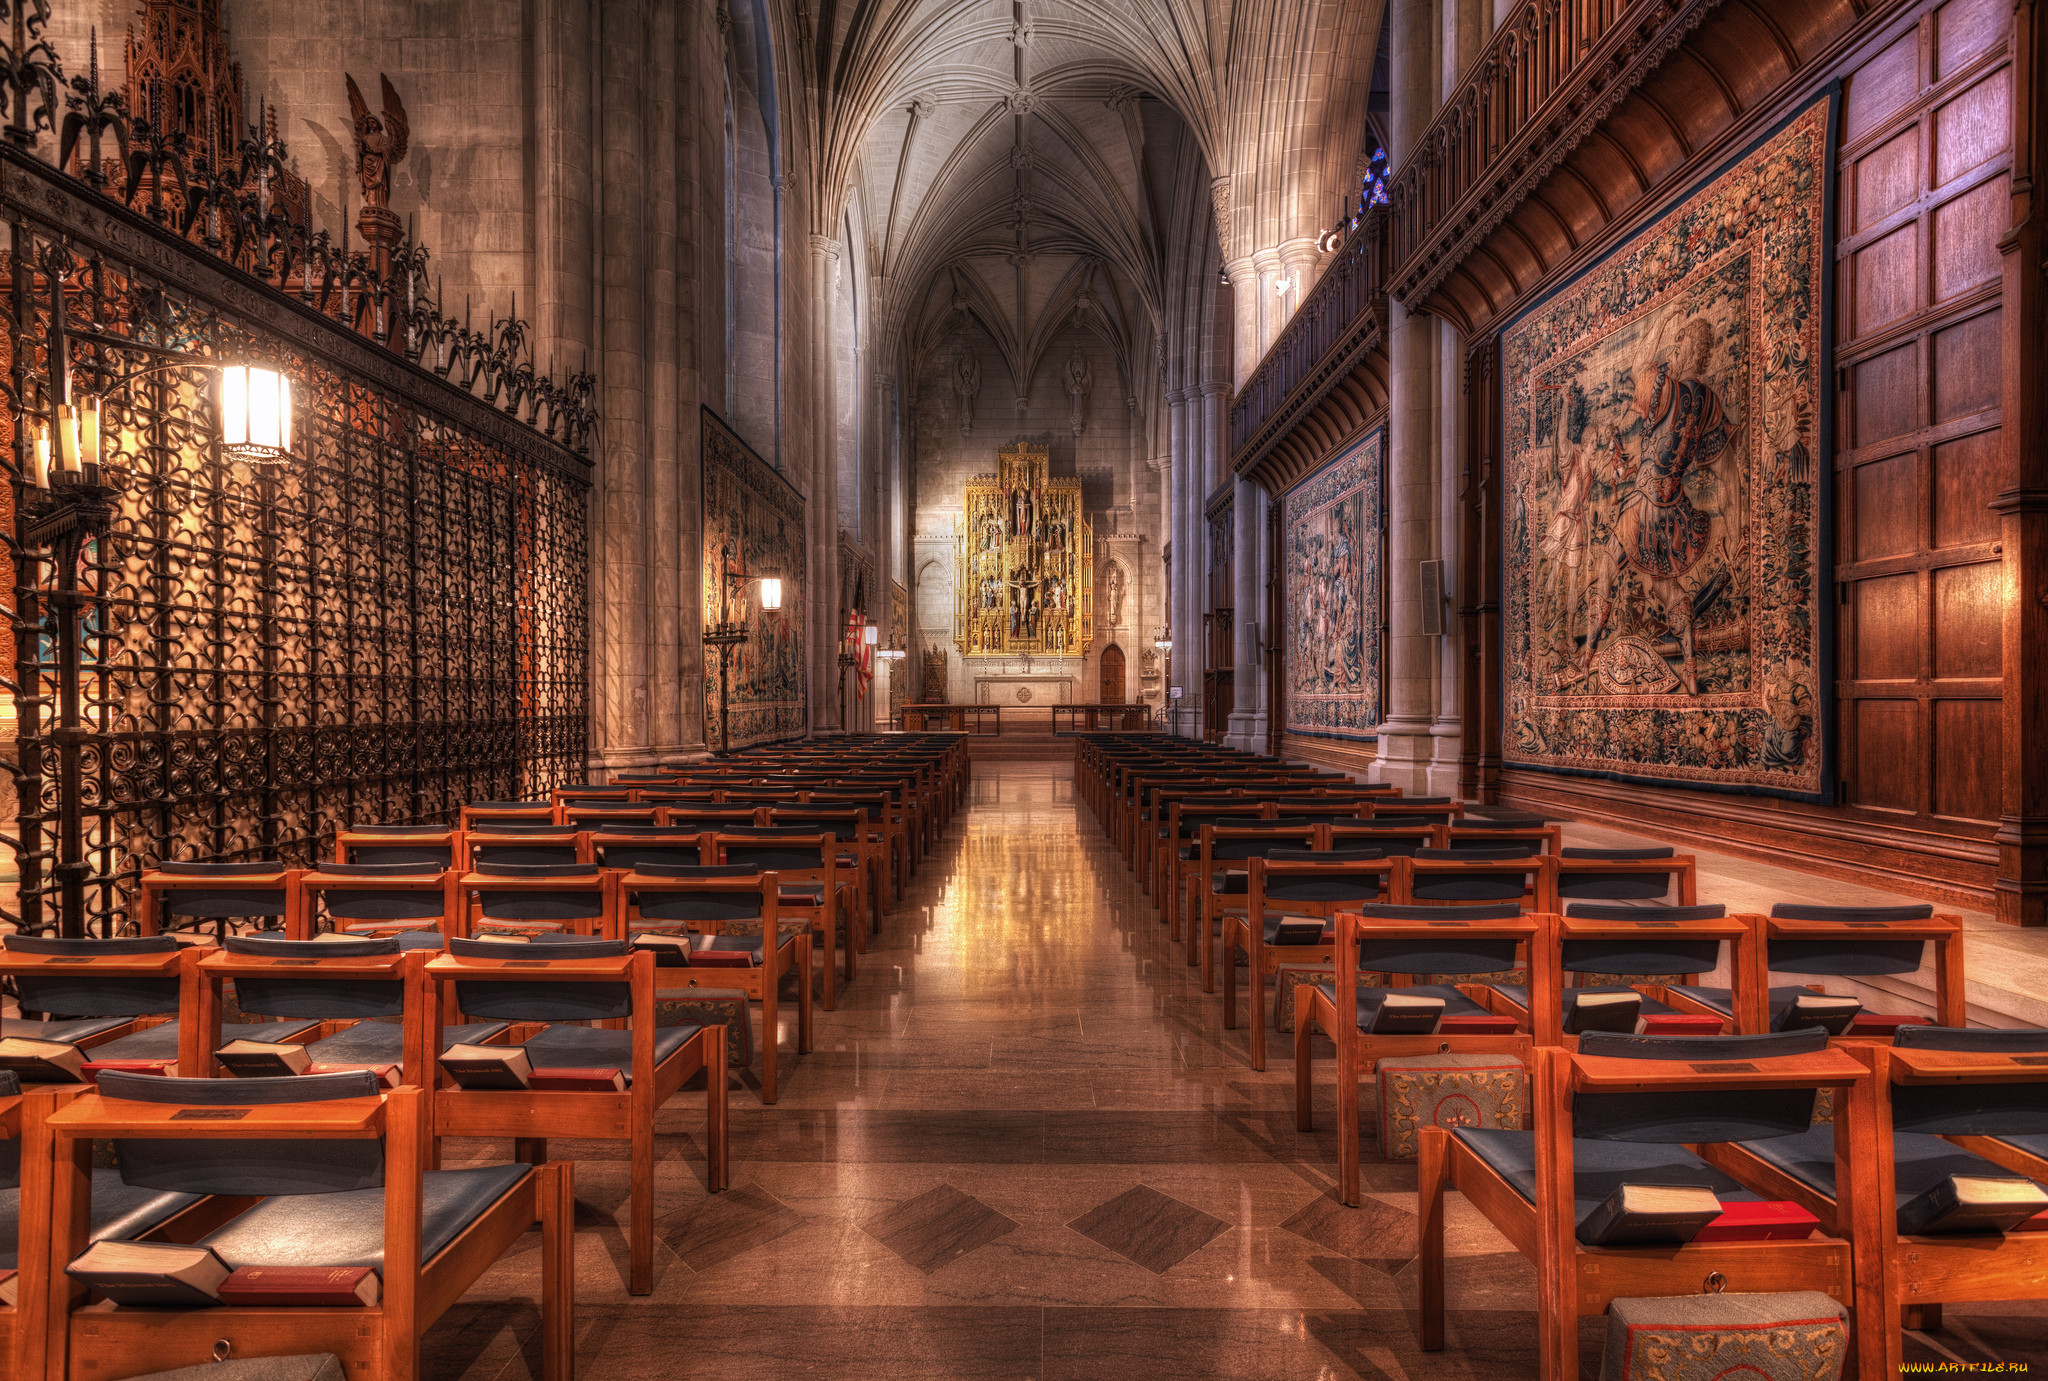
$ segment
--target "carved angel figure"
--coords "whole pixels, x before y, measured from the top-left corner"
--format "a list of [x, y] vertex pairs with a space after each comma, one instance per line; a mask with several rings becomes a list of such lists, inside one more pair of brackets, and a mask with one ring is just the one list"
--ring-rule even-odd
[[1086, 358], [1077, 351], [1066, 363], [1063, 375], [1063, 385], [1071, 400], [1071, 428], [1074, 435], [1080, 435], [1084, 427], [1084, 411], [1087, 398], [1092, 388], [1092, 370]]
[[972, 434], [974, 404], [981, 386], [981, 376], [978, 362], [972, 354], [964, 353], [955, 360], [952, 381], [952, 387], [960, 406], [960, 430], [963, 438]]
[[380, 73], [383, 114], [381, 119], [371, 113], [359, 87], [352, 75], [344, 74], [355, 131], [359, 178], [366, 205], [381, 208], [389, 206], [392, 167], [403, 160], [408, 149], [409, 125], [403, 104], [388, 78]]

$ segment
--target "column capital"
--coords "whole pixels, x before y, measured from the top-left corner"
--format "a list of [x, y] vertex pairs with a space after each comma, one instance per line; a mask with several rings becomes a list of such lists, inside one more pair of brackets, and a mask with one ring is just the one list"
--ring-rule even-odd
[[1229, 383], [1222, 381], [1209, 381], [1199, 386], [1199, 394], [1203, 399], [1218, 398], [1227, 399], [1233, 395], [1233, 389]]
[[835, 263], [841, 258], [842, 247], [838, 239], [819, 233], [812, 233], [809, 237], [810, 247], [814, 255], [822, 256]]

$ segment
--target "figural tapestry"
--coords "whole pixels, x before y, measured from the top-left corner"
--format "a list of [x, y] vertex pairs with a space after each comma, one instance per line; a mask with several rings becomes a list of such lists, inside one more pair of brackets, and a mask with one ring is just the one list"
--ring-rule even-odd
[[1833, 95], [1807, 107], [1601, 263], [1512, 324], [1501, 337], [1504, 439], [1503, 649], [1506, 765], [1811, 797], [1824, 789], [1826, 675], [1824, 357], [1827, 209]]
[[1283, 520], [1285, 731], [1306, 736], [1360, 740], [1374, 740], [1380, 716], [1381, 681], [1380, 548], [1383, 430], [1376, 429], [1351, 449], [1290, 489], [1283, 499]]
[[[708, 629], [719, 620], [722, 572], [742, 573], [749, 578], [743, 588], [735, 583], [728, 611], [746, 626], [747, 638], [729, 653], [726, 694], [730, 744], [733, 748], [801, 736], [807, 730], [806, 675], [802, 622], [806, 601], [805, 502], [795, 489], [707, 408], [703, 410], [701, 455], [703, 534], [702, 557], [703, 624]], [[716, 746], [719, 737], [720, 671], [716, 650], [705, 649], [704, 699], [706, 740]], [[773, 613], [759, 607], [760, 577], [781, 579], [782, 609]]]

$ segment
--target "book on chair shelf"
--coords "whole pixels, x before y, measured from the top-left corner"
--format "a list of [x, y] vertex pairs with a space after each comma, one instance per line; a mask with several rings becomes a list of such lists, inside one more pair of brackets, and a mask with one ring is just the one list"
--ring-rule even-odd
[[533, 1070], [526, 1052], [521, 1047], [466, 1044], [454, 1044], [439, 1056], [439, 1064], [461, 1088], [475, 1090], [517, 1090], [530, 1088]]
[[1933, 1019], [1925, 1016], [1885, 1014], [1860, 1012], [1851, 1020], [1846, 1034], [1859, 1035], [1895, 1037], [1899, 1029], [1906, 1026], [1933, 1026]]
[[85, 1057], [72, 1043], [16, 1036], [0, 1038], [0, 1070], [12, 1070], [19, 1074], [24, 1082], [61, 1083], [83, 1082]]
[[536, 1091], [571, 1091], [624, 1092], [627, 1086], [623, 1070], [614, 1067], [552, 1067], [532, 1071], [529, 1077], [529, 1086]]
[[1798, 1204], [1784, 1201], [1744, 1201], [1726, 1204], [1722, 1213], [1699, 1232], [1692, 1240], [1699, 1243], [1771, 1240], [1806, 1240], [1820, 1226], [1817, 1218]]
[[375, 1269], [368, 1267], [245, 1267], [234, 1269], [218, 1287], [219, 1300], [227, 1305], [269, 1307], [341, 1307], [374, 1306], [381, 1300], [381, 1280]]
[[174, 1057], [141, 1059], [119, 1059], [103, 1061], [85, 1060], [81, 1067], [82, 1076], [88, 1081], [95, 1083], [100, 1074], [108, 1071], [149, 1075], [168, 1075], [173, 1073], [177, 1062]]
[[92, 1244], [66, 1267], [67, 1274], [119, 1306], [205, 1306], [220, 1303], [219, 1287], [231, 1272], [221, 1258], [207, 1246], [151, 1242], [105, 1241]]
[[1381, 1000], [1368, 1029], [1372, 1034], [1391, 1035], [1427, 1035], [1435, 1031], [1444, 1013], [1445, 1001], [1439, 997], [1406, 994], [1398, 990], [1388, 990]]
[[1571, 1008], [1565, 1012], [1562, 1029], [1565, 1034], [1581, 1034], [1589, 1031], [1631, 1033], [1635, 1031], [1640, 1013], [1642, 998], [1637, 992], [1602, 992], [1580, 991]]
[[385, 1088], [398, 1088], [402, 1078], [401, 1066], [394, 1063], [325, 1063], [316, 1061], [310, 1064], [304, 1072], [308, 1074], [326, 1074], [350, 1072], [370, 1072], [377, 1078], [380, 1085]]
[[1587, 1246], [1683, 1245], [1723, 1214], [1723, 1207], [1711, 1189], [1704, 1186], [1623, 1184], [1613, 1191], [1577, 1228], [1577, 1239]]
[[1636, 1034], [1664, 1036], [1716, 1036], [1722, 1033], [1724, 1023], [1720, 1018], [1705, 1014], [1683, 1013], [1653, 1013], [1642, 1015], [1636, 1025]]
[[1279, 917], [1273, 942], [1274, 946], [1316, 946], [1322, 943], [1325, 933], [1325, 925], [1320, 917], [1290, 916]]
[[304, 1045], [292, 1043], [274, 1043], [239, 1038], [214, 1051], [215, 1059], [234, 1077], [284, 1077], [306, 1073], [312, 1063], [311, 1055]]
[[1899, 1208], [1897, 1223], [1900, 1236], [2007, 1232], [2048, 1211], [2048, 1192], [2032, 1181], [2018, 1176], [1950, 1175]]
[[1861, 1011], [1861, 1001], [1855, 998], [1814, 993], [1801, 993], [1783, 1013], [1778, 1030], [1789, 1031], [1817, 1026], [1832, 1036], [1842, 1035]]
[[1443, 1015], [1436, 1028], [1436, 1034], [1449, 1035], [1514, 1035], [1517, 1030], [1517, 1021], [1513, 1016], [1493, 1013], [1475, 1014]]

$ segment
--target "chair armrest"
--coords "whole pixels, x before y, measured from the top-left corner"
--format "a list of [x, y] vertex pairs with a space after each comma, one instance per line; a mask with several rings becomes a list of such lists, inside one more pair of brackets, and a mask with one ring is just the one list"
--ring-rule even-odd
[[47, 1124], [57, 1135], [75, 1138], [200, 1139], [204, 1140], [281, 1139], [366, 1139], [383, 1135], [385, 1128], [384, 1100], [382, 1096], [280, 1105], [188, 1105], [148, 1103], [114, 1099], [93, 1092], [82, 1096], [50, 1117]]

